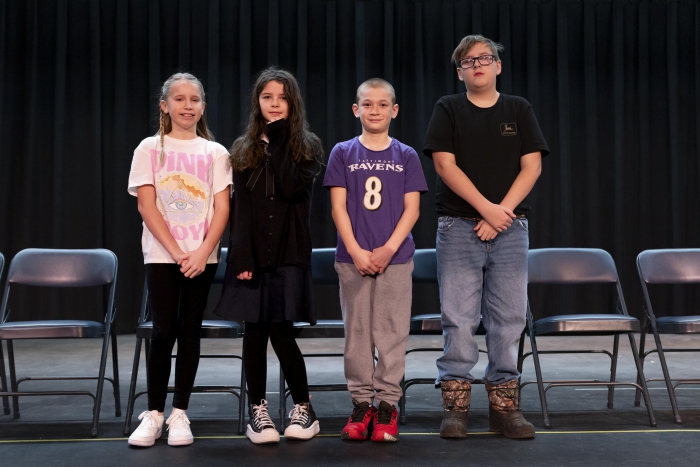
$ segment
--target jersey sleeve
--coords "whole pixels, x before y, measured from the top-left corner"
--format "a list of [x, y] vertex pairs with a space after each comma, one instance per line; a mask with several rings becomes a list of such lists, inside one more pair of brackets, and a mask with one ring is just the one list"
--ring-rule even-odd
[[345, 176], [345, 170], [343, 156], [343, 152], [340, 145], [336, 145], [331, 152], [329, 158], [327, 165], [323, 183], [323, 186], [327, 188], [336, 187], [340, 187], [347, 188], [347, 182]]
[[426, 131], [423, 154], [431, 159], [434, 152], [446, 152], [454, 154], [455, 150], [453, 141], [454, 129], [454, 122], [450, 115], [443, 98], [436, 103], [431, 118]]
[[428, 189], [424, 174], [418, 155], [414, 149], [409, 147], [406, 152], [405, 166], [404, 169], [406, 173], [404, 187], [404, 193], [416, 192], [424, 193], [428, 191]]
[[215, 159], [213, 173], [212, 193], [216, 194], [226, 189], [232, 184], [232, 170], [228, 156], [230, 156], [223, 146], [217, 144], [215, 148]]
[[541, 152], [542, 157], [547, 156], [550, 152], [536, 118], [532, 107], [527, 101], [523, 100], [523, 107], [518, 110], [518, 124], [521, 134], [521, 156], [536, 152]]
[[144, 140], [136, 149], [133, 156], [131, 168], [128, 181], [128, 193], [133, 196], [137, 196], [137, 188], [144, 185], [155, 185], [155, 181], [150, 155], [150, 151], [148, 150]]

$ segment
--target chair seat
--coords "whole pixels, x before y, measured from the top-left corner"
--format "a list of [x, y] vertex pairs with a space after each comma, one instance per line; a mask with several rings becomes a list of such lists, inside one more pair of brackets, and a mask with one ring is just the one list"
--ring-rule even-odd
[[344, 338], [344, 324], [342, 320], [318, 320], [315, 326], [307, 323], [295, 322], [294, 325], [296, 338]]
[[431, 334], [442, 335], [441, 314], [422, 314], [411, 317], [410, 322], [410, 334], [418, 335], [423, 334]]
[[0, 339], [5, 340], [28, 339], [61, 338], [101, 338], [104, 334], [104, 327], [103, 323], [91, 321], [75, 320], [47, 320], [43, 321], [27, 321], [7, 322], [0, 325]]
[[615, 314], [585, 314], [583, 315], [561, 315], [545, 318], [538, 320], [533, 323], [533, 328], [536, 335], [556, 334], [560, 333], [573, 334], [613, 334], [629, 332], [640, 332], [640, 326], [639, 320], [633, 317]]
[[[239, 324], [233, 321], [223, 320], [203, 320], [202, 325], [201, 338], [238, 338], [242, 337], [241, 328]], [[136, 334], [138, 338], [151, 338], [153, 325], [152, 320], [139, 325], [136, 330]]]
[[694, 316], [676, 316], [657, 318], [657, 326], [659, 333], [666, 334], [689, 334], [700, 333], [700, 315], [696, 315]]

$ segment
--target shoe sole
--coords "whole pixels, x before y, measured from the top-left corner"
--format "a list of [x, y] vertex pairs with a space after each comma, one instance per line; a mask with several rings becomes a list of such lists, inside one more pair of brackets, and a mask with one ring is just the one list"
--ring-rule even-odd
[[154, 445], [156, 440], [160, 438], [162, 434], [162, 430], [157, 433], [153, 439], [143, 440], [137, 438], [135, 439], [129, 438], [128, 440], [128, 444], [133, 446], [146, 447], [150, 447]]
[[341, 439], [346, 440], [360, 441], [364, 441], [370, 438], [369, 430], [368, 430], [358, 435], [360, 436], [353, 436], [348, 432], [341, 432]]
[[194, 439], [192, 438], [187, 439], [189, 438], [174, 440], [170, 440], [172, 439], [168, 438], [168, 445], [173, 446], [182, 446], [189, 445], [193, 444]]
[[395, 437], [387, 433], [384, 433], [383, 438], [379, 439], [376, 439], [372, 438], [373, 443], [374, 442], [396, 442], [400, 439], [399, 438], [398, 432]]
[[291, 425], [286, 428], [284, 434], [285, 438], [289, 439], [306, 440], [310, 439], [320, 432], [320, 425], [318, 420], [313, 422], [311, 426], [307, 428], [301, 428], [297, 425]]
[[266, 444], [277, 443], [281, 440], [279, 434], [276, 429], [266, 429], [259, 433], [255, 432], [250, 425], [247, 425], [246, 436], [255, 444]]

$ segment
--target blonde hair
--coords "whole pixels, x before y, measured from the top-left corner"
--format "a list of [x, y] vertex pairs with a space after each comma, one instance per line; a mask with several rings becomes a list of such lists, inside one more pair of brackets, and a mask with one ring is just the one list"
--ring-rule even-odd
[[360, 100], [360, 94], [364, 88], [383, 88], [391, 94], [392, 100], [392, 105], [396, 104], [396, 94], [394, 89], [392, 85], [387, 81], [383, 79], [379, 78], [372, 78], [363, 82], [358, 88], [356, 94], [356, 104], [359, 104]]
[[[179, 80], [186, 80], [191, 82], [198, 86], [200, 90], [202, 102], [205, 103], [205, 94], [203, 86], [200, 80], [190, 73], [176, 73], [169, 77], [162, 86], [158, 105], [159, 113], [159, 130], [158, 135], [160, 139], [161, 150], [159, 156], [159, 163], [162, 163], [165, 155], [164, 144], [164, 136], [172, 131], [172, 123], [170, 115], [164, 112], [160, 106], [160, 102], [166, 102], [169, 95], [170, 89], [173, 83]], [[201, 117], [196, 126], [196, 135], [210, 141], [214, 141], [214, 137], [207, 125], [206, 112], [206, 107]]]

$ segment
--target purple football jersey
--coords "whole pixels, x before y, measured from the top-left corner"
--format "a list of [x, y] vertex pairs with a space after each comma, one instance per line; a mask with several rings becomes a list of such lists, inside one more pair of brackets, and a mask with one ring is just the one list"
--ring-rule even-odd
[[[404, 206], [404, 194], [411, 192], [427, 192], [427, 186], [418, 155], [414, 149], [394, 139], [386, 150], [374, 151], [362, 145], [357, 137], [350, 140], [336, 144], [330, 155], [324, 180], [324, 187], [342, 187], [347, 189], [347, 210], [352, 224], [354, 237], [362, 248], [369, 251], [382, 246], [388, 241], [403, 214]], [[411, 259], [415, 250], [415, 245], [410, 233], [397, 251], [389, 264], [405, 264]], [[349, 263], [353, 262], [339, 235], [335, 261]]]

